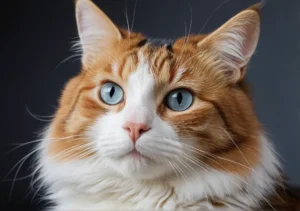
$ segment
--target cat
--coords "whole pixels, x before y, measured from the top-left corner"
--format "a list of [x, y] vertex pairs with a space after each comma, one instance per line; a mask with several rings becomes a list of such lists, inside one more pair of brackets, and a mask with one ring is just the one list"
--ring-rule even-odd
[[240, 12], [210, 34], [190, 35], [171, 41], [157, 41], [148, 39], [140, 33], [128, 31], [117, 26], [90, 0], [76, 0], [76, 16], [82, 55], [82, 71], [69, 81], [63, 91], [55, 116], [43, 134], [43, 140], [39, 146], [38, 164], [39, 178], [46, 189], [45, 197], [54, 203], [50, 210], [60, 211], [65, 210], [211, 210], [223, 211], [260, 210], [275, 210], [290, 211], [299, 209], [297, 200], [289, 191], [282, 174], [280, 162], [255, 113], [245, 77], [248, 64], [257, 46], [260, 30], [260, 4], [255, 5]]

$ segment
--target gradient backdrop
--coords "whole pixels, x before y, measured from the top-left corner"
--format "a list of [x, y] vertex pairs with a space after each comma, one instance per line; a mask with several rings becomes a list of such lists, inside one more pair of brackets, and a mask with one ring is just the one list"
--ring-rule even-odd
[[[6, 153], [14, 146], [8, 145], [14, 143], [23, 143], [35, 140], [39, 131], [48, 123], [37, 120], [30, 115], [28, 110], [34, 114], [45, 116], [53, 114], [57, 105], [57, 100], [66, 81], [80, 71], [80, 61], [78, 57], [68, 58], [74, 54], [70, 50], [71, 42], [76, 40], [77, 35], [73, 0], [29, 0], [25, 1], [7, 0], [1, 2], [1, 45], [5, 47], [1, 51], [1, 84], [3, 92], [1, 97], [3, 130], [0, 138], [1, 169], [0, 173], [1, 185], [1, 202], [15, 204], [23, 204], [21, 210], [33, 210], [38, 207], [42, 207], [43, 203], [39, 203], [41, 191], [37, 193], [34, 198], [29, 186], [30, 179], [21, 179], [30, 173], [29, 166], [31, 161], [25, 161], [16, 178], [22, 178], [15, 183], [9, 202], [9, 198], [12, 182], [2, 181], [11, 168], [33, 148], [33, 144], [22, 147], [8, 154]], [[256, 53], [251, 61], [248, 73], [248, 80], [253, 86], [253, 95], [258, 115], [281, 156], [285, 171], [294, 184], [300, 184], [300, 18], [300, 0], [269, 0], [262, 11], [262, 29], [261, 38]], [[128, 18], [134, 29], [154, 38], [174, 38], [182, 36], [190, 30], [193, 33], [208, 32], [218, 27], [229, 18], [241, 10], [258, 1], [256, 0], [233, 0], [229, 1], [219, 0], [138, 0], [133, 24], [133, 14], [136, 1], [112, 0], [94, 0], [101, 7], [116, 24], [127, 27], [125, 15], [127, 9]], [[16, 169], [5, 179], [14, 179]], [[24, 116], [22, 125], [21, 116]]]

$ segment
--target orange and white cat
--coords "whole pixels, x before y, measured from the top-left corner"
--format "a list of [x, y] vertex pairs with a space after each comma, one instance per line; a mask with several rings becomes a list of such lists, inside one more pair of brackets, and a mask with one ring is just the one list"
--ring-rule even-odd
[[62, 95], [55, 117], [45, 132], [38, 159], [40, 171], [40, 178], [47, 189], [47, 198], [55, 204], [51, 209], [56, 211], [69, 210], [218, 210], [226, 211], [257, 210], [296, 210], [296, 200], [280, 189], [284, 184], [281, 178], [280, 165], [271, 144], [266, 137], [254, 111], [245, 80], [247, 65], [255, 50], [259, 38], [260, 26], [259, 4], [239, 13], [212, 33], [203, 35], [191, 35], [178, 39], [173, 42], [159, 45], [148, 40], [142, 34], [127, 31], [118, 27], [90, 0], [76, 0], [76, 14], [82, 52], [82, 71], [67, 83]]

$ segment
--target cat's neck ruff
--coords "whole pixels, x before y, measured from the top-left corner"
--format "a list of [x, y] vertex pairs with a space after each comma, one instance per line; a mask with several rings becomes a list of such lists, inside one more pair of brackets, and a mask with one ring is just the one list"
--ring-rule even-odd
[[[39, 158], [40, 174], [40, 178], [46, 185], [49, 199], [57, 203], [56, 210], [72, 209], [78, 209], [82, 210], [89, 209], [117, 209], [121, 207], [124, 209], [161, 209], [165, 210], [172, 209], [199, 208], [208, 209], [213, 206], [208, 200], [216, 200], [230, 207], [236, 203], [238, 208], [231, 207], [229, 210], [246, 210], [251, 206], [256, 207], [263, 200], [267, 200], [268, 195], [275, 192], [275, 184], [280, 176], [279, 169], [279, 163], [271, 146], [267, 139], [262, 134], [261, 139], [261, 160], [260, 164], [251, 169], [251, 174], [246, 177], [239, 176], [214, 170], [205, 170], [194, 167], [195, 171], [182, 172], [173, 178], [150, 181], [139, 181], [132, 179], [127, 179], [111, 171], [106, 171], [106, 168], [99, 161], [99, 166], [90, 166], [86, 165], [87, 160], [81, 160], [77, 162], [73, 162], [57, 163], [48, 158], [45, 151], [50, 140], [46, 138], [41, 144], [42, 149]], [[224, 208], [220, 210], [228, 210]]]

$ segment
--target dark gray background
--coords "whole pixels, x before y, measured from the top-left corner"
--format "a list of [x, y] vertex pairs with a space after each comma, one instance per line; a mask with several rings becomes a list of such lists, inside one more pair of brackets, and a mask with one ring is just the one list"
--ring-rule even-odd
[[[70, 50], [70, 42], [75, 40], [77, 35], [74, 12], [74, 4], [72, 0], [44, 0], [10, 1], [6, 0], [1, 3], [1, 44], [4, 49], [1, 52], [1, 83], [3, 92], [1, 100], [2, 104], [2, 120], [3, 128], [0, 151], [1, 155], [1, 178], [3, 178], [16, 162], [26, 155], [32, 149], [33, 145], [23, 147], [9, 154], [4, 153], [11, 149], [10, 143], [21, 143], [31, 141], [37, 138], [36, 133], [45, 126], [46, 122], [38, 121], [31, 116], [26, 109], [25, 104], [32, 113], [39, 115], [50, 115], [54, 113], [61, 90], [68, 79], [80, 71], [80, 64], [78, 57], [59, 63], [73, 54]], [[248, 73], [248, 80], [253, 86], [253, 95], [258, 115], [269, 136], [275, 144], [277, 150], [282, 156], [282, 162], [286, 173], [291, 179], [292, 183], [300, 184], [300, 67], [300, 0], [269, 0], [262, 11], [262, 27], [261, 38], [256, 53], [251, 61]], [[218, 27], [229, 18], [241, 10], [257, 2], [257, 0], [233, 0], [226, 2], [222, 0], [137, 0], [133, 29], [154, 38], [174, 38], [185, 35], [185, 28], [189, 29], [192, 10], [192, 22], [191, 33], [198, 33], [209, 19], [202, 32], [208, 32]], [[130, 23], [132, 23], [135, 1], [113, 0], [95, 0], [114, 22], [126, 28], [126, 21], [123, 11], [127, 8]], [[38, 194], [32, 202], [33, 194], [28, 190], [30, 179], [16, 181], [10, 203], [14, 204], [24, 204], [23, 209], [34, 209], [39, 198]], [[1, 182], [1, 200], [7, 204], [11, 182]], [[28, 167], [31, 162], [26, 160], [17, 177], [21, 178], [31, 173]], [[213, 10], [223, 3], [224, 4], [212, 15]], [[14, 177], [14, 172], [8, 176], [9, 180]]]

